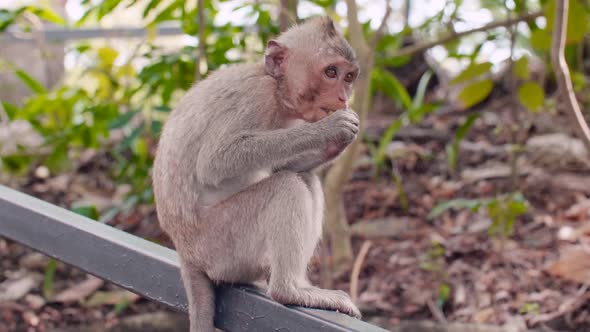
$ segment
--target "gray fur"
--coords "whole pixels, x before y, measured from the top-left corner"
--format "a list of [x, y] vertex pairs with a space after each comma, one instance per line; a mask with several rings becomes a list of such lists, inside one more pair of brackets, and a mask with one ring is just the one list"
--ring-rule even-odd
[[172, 238], [181, 260], [182, 274], [189, 300], [191, 332], [213, 332], [214, 297], [213, 283], [269, 281], [268, 294], [280, 303], [337, 310], [357, 317], [361, 314], [344, 292], [321, 289], [311, 286], [306, 276], [307, 265], [321, 236], [324, 202], [321, 185], [313, 170], [331, 160], [355, 139], [358, 131], [358, 116], [350, 110], [340, 110], [315, 122], [291, 121], [291, 110], [284, 107], [280, 86], [290, 82], [280, 82], [266, 73], [265, 63], [235, 65], [214, 73], [191, 89], [170, 116], [161, 135], [153, 172], [153, 183], [159, 220], [162, 227]]

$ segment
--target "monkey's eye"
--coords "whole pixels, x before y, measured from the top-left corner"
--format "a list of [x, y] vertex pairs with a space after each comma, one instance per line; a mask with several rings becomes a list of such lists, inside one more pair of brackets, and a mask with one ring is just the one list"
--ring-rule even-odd
[[337, 68], [334, 66], [329, 66], [325, 71], [326, 76], [330, 78], [336, 78], [337, 76]]
[[344, 79], [346, 82], [351, 83], [355, 80], [355, 76], [353, 72], [348, 72], [350, 73], [347, 73]]

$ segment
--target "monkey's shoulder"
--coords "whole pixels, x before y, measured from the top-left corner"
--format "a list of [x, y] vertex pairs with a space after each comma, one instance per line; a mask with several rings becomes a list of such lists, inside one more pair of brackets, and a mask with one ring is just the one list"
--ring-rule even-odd
[[258, 103], [262, 102], [266, 104], [273, 101], [277, 84], [276, 80], [267, 74], [262, 63], [246, 63], [230, 65], [222, 68], [215, 71], [202, 81], [197, 83], [187, 94], [184, 99], [193, 100], [199, 100], [201, 105], [209, 109], [214, 109], [218, 112], [220, 108], [229, 108], [233, 109], [246, 106], [259, 107]]
[[257, 85], [270, 83], [275, 80], [267, 74], [262, 63], [243, 63], [239, 64], [233, 64], [219, 69], [210, 74], [207, 78], [197, 85], [197, 87], [202, 83], [203, 86], [212, 87], [218, 91], [227, 90], [242, 90], [247, 91], [257, 87]]

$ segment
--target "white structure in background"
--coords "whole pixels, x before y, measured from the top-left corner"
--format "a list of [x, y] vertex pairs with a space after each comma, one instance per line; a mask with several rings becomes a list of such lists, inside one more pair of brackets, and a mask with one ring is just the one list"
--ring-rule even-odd
[[[50, 87], [56, 84], [63, 77], [64, 71], [64, 47], [63, 43], [51, 43], [47, 42], [41, 38], [35, 38], [34, 33], [27, 33], [25, 39], [19, 40], [7, 40], [0, 35], [0, 80], [0, 100], [15, 104], [21, 104], [24, 98], [32, 92], [14, 74], [14, 68], [23, 69], [46, 87]], [[5, 0], [0, 0], [0, 8], [8, 8], [13, 9], [31, 3], [35, 1]], [[53, 9], [66, 18], [65, 6], [66, 0], [50, 0]], [[50, 25], [37, 22], [43, 26]]]

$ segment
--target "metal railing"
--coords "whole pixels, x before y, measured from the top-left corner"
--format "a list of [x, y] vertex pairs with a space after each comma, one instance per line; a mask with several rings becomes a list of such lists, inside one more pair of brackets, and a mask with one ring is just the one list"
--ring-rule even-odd
[[[101, 38], [140, 38], [145, 37], [149, 34], [148, 29], [141, 27], [122, 26], [106, 28], [91, 28], [87, 27], [75, 29], [51, 26], [47, 26], [40, 30], [35, 31], [37, 37], [43, 37], [44, 40], [55, 42]], [[185, 35], [180, 25], [168, 23], [169, 24], [159, 24], [155, 26], [155, 32], [157, 36], [176, 36]], [[29, 34], [18, 31], [9, 30], [0, 34], [7, 41], [28, 39], [23, 37]], [[244, 33], [257, 33], [259, 29], [253, 25], [249, 25], [242, 28]]]
[[[124, 27], [102, 28], [81, 28], [71, 29], [59, 27], [45, 27], [42, 29], [34, 32], [48, 41], [61, 41], [87, 39], [102, 38], [137, 38], [144, 37], [148, 35], [147, 29], [138, 27]], [[155, 31], [158, 36], [172, 36], [184, 34], [180, 25], [160, 25], [156, 26]], [[23, 38], [19, 32], [9, 30], [0, 35], [8, 40], [22, 40]]]
[[[187, 313], [187, 301], [179, 270], [179, 261], [175, 251], [90, 219], [6, 187], [0, 185], [0, 235], [25, 245], [152, 300], [166, 305], [178, 311]], [[331, 311], [285, 306], [273, 301], [251, 286], [235, 286], [224, 285], [216, 288], [216, 304], [215, 325], [220, 329], [228, 331], [356, 331], [378, 332], [386, 330], [342, 314]]]

